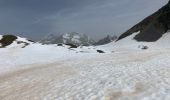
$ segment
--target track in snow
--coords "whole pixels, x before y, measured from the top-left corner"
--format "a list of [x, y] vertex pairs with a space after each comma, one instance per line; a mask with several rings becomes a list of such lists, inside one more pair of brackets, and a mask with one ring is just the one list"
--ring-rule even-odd
[[98, 57], [94, 58], [74, 59], [68, 61], [58, 62], [57, 61], [53, 63], [45, 64], [25, 65], [30, 67], [26, 69], [22, 69], [17, 71], [7, 73], [0, 76], [0, 96], [1, 100], [55, 100], [53, 99], [60, 100], [115, 100], [119, 99], [124, 100], [131, 99], [129, 100], [144, 99], [155, 99], [162, 100], [164, 99], [169, 100], [170, 98], [169, 93], [170, 95], [170, 64], [169, 66], [170, 58], [170, 50], [156, 50], [154, 51], [139, 51], [135, 53], [133, 52], [122, 53], [104, 54]]

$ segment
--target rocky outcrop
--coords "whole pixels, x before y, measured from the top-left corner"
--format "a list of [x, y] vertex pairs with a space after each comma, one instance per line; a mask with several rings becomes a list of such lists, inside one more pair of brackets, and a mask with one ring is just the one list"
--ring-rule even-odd
[[16, 36], [12, 35], [3, 35], [0, 41], [0, 48], [2, 48], [7, 46], [13, 43], [13, 41], [14, 41], [18, 38]]
[[0, 35], [0, 48], [5, 48], [9, 46], [21, 46], [19, 47], [24, 48], [29, 45], [33, 43], [36, 43], [30, 40], [25, 39], [27, 38], [22, 38], [17, 36], [11, 35]]
[[135, 36], [134, 39], [138, 41], [152, 42], [156, 41], [165, 33], [170, 29], [170, 2], [169, 0], [168, 4], [167, 4], [156, 12], [139, 23], [124, 33], [119, 37], [117, 41], [122, 39], [136, 32], [141, 32]]

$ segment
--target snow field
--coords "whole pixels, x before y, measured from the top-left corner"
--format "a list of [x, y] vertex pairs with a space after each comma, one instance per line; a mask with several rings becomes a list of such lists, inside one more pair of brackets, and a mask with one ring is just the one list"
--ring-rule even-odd
[[170, 87], [169, 85], [170, 81], [169, 72], [170, 71], [169, 64], [170, 54], [169, 50], [160, 51], [159, 49], [154, 51], [139, 51], [135, 53], [124, 53], [123, 55], [119, 54], [111, 54], [99, 55], [96, 57], [90, 58], [87, 56], [82, 59], [78, 58], [72, 59], [66, 61], [60, 62], [62, 61], [45, 64], [39, 64], [32, 65], [25, 69], [23, 69], [6, 74], [2, 75], [0, 78], [0, 89], [2, 100], [9, 100], [16, 99], [21, 100], [25, 99], [38, 100], [44, 99], [45, 100], [103, 100], [114, 100], [118, 99], [125, 100], [129, 99], [132, 100], [146, 100], [144, 99], [152, 100], [150, 99], [159, 100], [169, 100]]
[[[154, 43], [139, 42], [139, 43], [133, 40], [134, 35], [128, 37], [123, 40], [116, 43], [111, 43], [106, 45], [94, 47], [87, 47], [72, 49], [68, 49], [69, 47], [65, 46], [61, 47], [54, 45], [50, 45], [32, 44], [22, 49], [17, 45], [13, 45], [9, 47], [1, 49], [0, 50], [1, 55], [0, 60], [0, 96], [1, 100], [170, 100], [170, 85], [170, 49], [168, 46], [169, 37], [169, 33], [166, 33], [161, 39]], [[140, 45], [146, 45], [150, 48], [146, 50], [140, 50], [142, 49], [137, 47]], [[108, 52], [101, 54], [96, 52], [97, 49], [101, 49]]]

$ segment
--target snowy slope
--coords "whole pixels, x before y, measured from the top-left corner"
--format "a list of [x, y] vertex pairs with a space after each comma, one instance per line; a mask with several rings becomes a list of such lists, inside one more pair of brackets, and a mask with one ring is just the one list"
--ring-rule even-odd
[[[70, 100], [170, 100], [170, 88], [169, 83], [170, 85], [170, 32], [165, 33], [161, 38], [154, 42], [139, 42], [133, 38], [141, 32], [136, 32], [131, 35], [124, 38], [118, 41], [110, 43], [105, 45], [99, 46], [81, 46], [76, 48], [72, 48], [68, 45], [59, 45], [55, 44], [51, 45], [43, 45], [39, 43], [33, 43], [24, 38], [17, 37], [17, 38], [13, 43], [9, 45], [5, 48], [0, 48], [0, 96], [1, 100]], [[30, 43], [26, 47], [22, 48], [25, 44], [23, 43]], [[101, 54], [96, 50], [101, 50], [105, 52]], [[143, 46], [147, 46], [147, 49], [142, 49]], [[74, 39], [78, 39], [77, 35]]]
[[170, 81], [170, 67], [169, 69], [170, 61], [170, 49], [141, 50], [121, 52], [121, 51], [114, 53], [106, 53], [102, 54], [96, 53], [76, 53], [73, 51], [68, 51], [68, 49], [54, 45], [47, 45], [33, 44], [23, 49], [19, 49], [7, 48], [0, 49], [1, 54], [0, 61], [0, 92], [0, 96], [1, 100], [25, 100], [29, 99], [34, 100], [40, 100], [44, 99], [49, 100], [128, 100], [170, 100], [170, 86], [169, 88]]
[[[23, 38], [18, 37], [9, 45], [4, 48], [0, 48], [0, 99], [3, 100], [170, 100], [170, 43], [170, 32], [165, 33], [161, 31], [161, 35], [157, 41], [147, 42], [141, 42], [137, 41], [134, 37], [143, 34], [147, 36], [145, 33], [128, 31], [125, 35], [121, 40], [104, 45], [100, 46], [82, 46], [75, 48], [71, 48], [67, 45], [44, 45], [37, 43], [33, 43]], [[71, 40], [79, 44], [80, 37], [74, 34]], [[156, 27], [159, 23], [156, 19], [151, 19], [153, 20], [147, 21], [146, 19], [147, 25], [154, 20], [157, 24], [153, 23], [152, 22], [151, 26]], [[65, 42], [72, 36], [68, 35], [63, 36]], [[132, 29], [132, 31], [139, 30], [144, 27], [139, 24], [140, 27]], [[106, 53], [100, 53], [96, 50], [101, 50]], [[143, 49], [144, 45], [148, 47], [147, 49]], [[2, 40], [3, 36], [0, 36], [0, 40]], [[25, 46], [26, 43], [30, 44], [25, 47]], [[151, 30], [149, 29], [143, 29], [146, 30]], [[149, 26], [151, 29], [153, 28]]]
[[[62, 46], [60, 46], [56, 44], [47, 45], [43, 45], [39, 43], [34, 43], [29, 41], [25, 38], [22, 38], [17, 36], [17, 39], [13, 41], [14, 42], [4, 48], [0, 48], [1, 57], [0, 60], [0, 66], [4, 66], [2, 67], [0, 67], [0, 74], [8, 72], [12, 70], [16, 70], [26, 68], [21, 66], [29, 64], [33, 65], [39, 63], [49, 63], [57, 61], [60, 61], [68, 59], [74, 59], [80, 56], [81, 59], [81, 56], [79, 55], [87, 55], [87, 53], [90, 53], [91, 55], [95, 55], [100, 53], [96, 51], [98, 50], [102, 50], [106, 53], [111, 53], [108, 51], [104, 51], [104, 49], [100, 47], [88, 46], [82, 46], [75, 48], [71, 48], [69, 47], [71, 46], [62, 44]], [[28, 65], [27, 67], [29, 67]]]
[[108, 44], [101, 46], [99, 46], [106, 50], [111, 50], [116, 52], [117, 51], [129, 51], [138, 50], [142, 50], [143, 45], [144, 46], [147, 46], [149, 50], [150, 49], [162, 49], [169, 48], [170, 46], [170, 32], [165, 33], [161, 38], [154, 42], [140, 42], [135, 40], [134, 37], [140, 33], [141, 32], [137, 32], [135, 33], [131, 34], [133, 35], [128, 36], [121, 40], [112, 42]]
[[0, 35], [0, 41], [2, 39], [2, 35]]
[[[170, 48], [169, 44], [170, 40], [170, 33], [168, 32], [163, 35], [160, 39], [155, 42], [139, 42], [133, 39], [135, 35], [140, 34], [137, 32], [119, 41], [110, 43], [106, 45], [100, 46], [82, 46], [75, 48], [71, 48], [67, 45], [41, 45], [43, 44], [29, 42], [27, 39], [18, 37], [14, 42], [5, 48], [0, 48], [0, 94], [0, 98], [3, 100], [25, 100], [29, 99], [34, 100], [40, 100], [44, 99], [51, 100], [128, 100], [126, 99], [133, 100], [170, 100], [170, 86], [169, 88], [170, 80]], [[23, 44], [17, 44], [18, 40], [19, 41], [30, 43], [29, 45], [23, 48]], [[142, 45], [150, 47], [145, 50], [141, 49]], [[101, 50], [106, 52], [101, 54], [96, 51]]]
[[[46, 100], [128, 100], [126, 99], [135, 100], [143, 100], [147, 99], [160, 100], [169, 100], [170, 88], [169, 86], [170, 82], [170, 67], [170, 50], [168, 46], [169, 42], [170, 33], [167, 33], [161, 38], [156, 42], [151, 43], [145, 42], [138, 42], [132, 38], [139, 33], [136, 33], [132, 35], [121, 40], [117, 42], [113, 42], [109, 44], [102, 46], [93, 46], [85, 47], [81, 46], [77, 48], [72, 48], [70, 49], [68, 45], [64, 45], [60, 46], [56, 45], [42, 45], [38, 43], [33, 43], [24, 48], [20, 48], [23, 46], [21, 44], [17, 44], [16, 41], [30, 42], [25, 39], [18, 37], [19, 38], [6, 48], [1, 48], [0, 51], [0, 96], [1, 100]], [[139, 45], [145, 45], [149, 46], [149, 49], [145, 50], [138, 48]], [[107, 53], [100, 54], [95, 51], [99, 49], [104, 51]]]

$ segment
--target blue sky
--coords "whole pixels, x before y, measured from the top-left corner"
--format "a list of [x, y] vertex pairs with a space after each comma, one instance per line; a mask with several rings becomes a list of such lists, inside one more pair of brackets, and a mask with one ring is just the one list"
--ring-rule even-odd
[[108, 34], [115, 34], [119, 35], [149, 15], [156, 11], [168, 2], [168, 0], [0, 0], [0, 10], [1, 14], [0, 19], [0, 34], [13, 34], [22, 36], [27, 37], [34, 40], [37, 40], [48, 34], [56, 34], [70, 32], [78, 32], [86, 34], [90, 36], [95, 39], [98, 39], [107, 35]]

